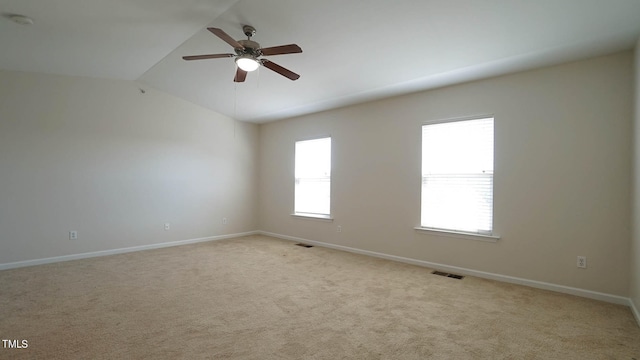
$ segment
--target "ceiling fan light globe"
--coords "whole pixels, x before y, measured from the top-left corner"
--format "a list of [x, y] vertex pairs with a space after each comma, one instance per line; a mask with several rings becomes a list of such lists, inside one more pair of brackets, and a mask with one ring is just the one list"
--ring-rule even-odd
[[235, 61], [238, 67], [243, 70], [249, 72], [256, 70], [259, 66], [259, 64], [257, 60], [251, 57], [245, 56], [241, 56], [235, 59]]

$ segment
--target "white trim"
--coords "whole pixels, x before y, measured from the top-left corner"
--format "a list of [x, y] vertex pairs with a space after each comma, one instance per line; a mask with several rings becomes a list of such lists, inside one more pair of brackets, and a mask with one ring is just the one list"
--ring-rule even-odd
[[257, 230], [248, 232], [214, 236], [176, 241], [138, 246], [115, 249], [68, 255], [38, 259], [28, 260], [8, 263], [0, 264], [0, 270], [4, 270], [23, 267], [46, 264], [74, 260], [112, 255], [131, 252], [177, 246], [211, 241], [215, 241], [259, 234]]
[[451, 118], [441, 119], [426, 120], [422, 122], [422, 125], [431, 125], [447, 123], [456, 122], [468, 121], [475, 120], [487, 119], [492, 118], [495, 122], [495, 114], [487, 114], [485, 115], [473, 115], [458, 117]]
[[475, 240], [496, 243], [501, 237], [497, 235], [492, 235], [475, 233], [447, 230], [431, 228], [421, 227], [414, 227], [415, 230], [426, 233], [448, 237], [452, 237], [471, 240]]
[[637, 322], [639, 327], [640, 327], [640, 312], [636, 306], [635, 305], [634, 301], [630, 298], [629, 301], [629, 305], [634, 316]]
[[628, 298], [599, 292], [532, 280], [503, 275], [436, 263], [415, 259], [381, 253], [311, 240], [285, 235], [263, 231], [258, 231], [259, 234], [287, 240], [306, 243], [318, 246], [330, 248], [364, 255], [391, 260], [454, 273], [521, 285], [573, 295], [607, 302], [622, 305], [631, 306], [633, 302]]
[[331, 221], [335, 220], [331, 217], [331, 215], [320, 214], [302, 213], [292, 213], [291, 216], [298, 218], [304, 219], [315, 220], [327, 221]]
[[298, 138], [297, 140], [294, 140], [294, 143], [305, 141], [319, 140], [320, 139], [332, 138], [331, 134], [326, 134], [322, 135], [314, 135], [307, 137]]

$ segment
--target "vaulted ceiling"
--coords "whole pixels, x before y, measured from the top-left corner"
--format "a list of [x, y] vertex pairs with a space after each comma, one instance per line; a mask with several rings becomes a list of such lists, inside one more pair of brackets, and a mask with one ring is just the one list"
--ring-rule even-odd
[[[0, 69], [7, 70], [131, 80], [169, 93], [239, 120], [259, 123], [410, 92], [609, 53], [632, 48], [640, 35], [640, 0], [366, 0], [54, 0], [0, 0]], [[222, 29], [234, 39], [246, 39], [241, 28], [246, 24], [254, 26], [258, 33], [252, 38], [264, 47], [297, 43], [304, 53], [274, 56], [269, 59], [301, 75], [300, 79], [292, 81], [264, 67], [249, 74], [245, 83], [234, 83], [235, 64], [232, 58], [184, 61], [181, 56], [233, 52], [233, 48], [207, 30], [208, 26]], [[10, 14], [23, 14], [33, 19], [33, 25], [21, 25], [9, 20]]]

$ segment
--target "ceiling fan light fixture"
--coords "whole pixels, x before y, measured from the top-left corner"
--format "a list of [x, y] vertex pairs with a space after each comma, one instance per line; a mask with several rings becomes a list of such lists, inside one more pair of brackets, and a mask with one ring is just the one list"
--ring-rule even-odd
[[235, 61], [238, 67], [243, 70], [247, 72], [255, 71], [259, 66], [259, 64], [258, 60], [254, 57], [250, 55], [241, 55], [236, 58]]

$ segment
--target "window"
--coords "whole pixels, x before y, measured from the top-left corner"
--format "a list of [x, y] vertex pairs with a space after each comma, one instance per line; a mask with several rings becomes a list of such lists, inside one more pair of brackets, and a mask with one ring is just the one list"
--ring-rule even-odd
[[491, 235], [493, 230], [493, 164], [494, 122], [493, 118], [477, 119], [424, 125], [422, 129], [422, 187], [421, 210], [421, 226], [427, 228]]
[[331, 137], [300, 141], [295, 142], [295, 183], [294, 206], [294, 214], [297, 215], [326, 218], [330, 218], [330, 196], [331, 174]]

